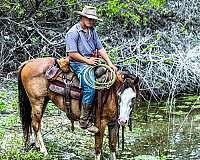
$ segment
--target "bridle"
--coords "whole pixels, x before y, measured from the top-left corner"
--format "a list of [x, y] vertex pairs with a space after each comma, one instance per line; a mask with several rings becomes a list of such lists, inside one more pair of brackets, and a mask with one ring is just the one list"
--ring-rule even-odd
[[[124, 80], [122, 86], [121, 85], [118, 91], [120, 93], [121, 92], [123, 92], [127, 87], [131, 87], [134, 91], [136, 93], [136, 97], [135, 98], [133, 103], [132, 101], [132, 106], [133, 108], [130, 113], [131, 116], [134, 108], [133, 106], [137, 96], [137, 92], [136, 88], [128, 84], [128, 80], [134, 80], [134, 77], [126, 72], [122, 75], [124, 76], [123, 78]], [[122, 127], [122, 151], [124, 151], [124, 131], [125, 127], [123, 125]], [[132, 131], [132, 116], [129, 117], [128, 126], [130, 131]], [[118, 106], [118, 113], [117, 117], [119, 117], [119, 113], [120, 109], [119, 103], [121, 99], [119, 93], [118, 96], [117, 98], [118, 100], [117, 104]], [[118, 123], [118, 148], [120, 143], [119, 136], [120, 126]]]

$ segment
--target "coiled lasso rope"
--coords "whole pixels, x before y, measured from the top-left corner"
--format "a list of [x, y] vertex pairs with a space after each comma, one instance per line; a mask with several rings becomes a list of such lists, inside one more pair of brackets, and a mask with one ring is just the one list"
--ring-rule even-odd
[[[98, 90], [108, 88], [113, 85], [116, 79], [116, 75], [114, 70], [109, 67], [108, 65], [104, 64], [99, 64], [95, 66], [89, 66], [83, 70], [84, 74], [83, 72], [84, 79], [87, 85], [93, 88]], [[110, 71], [110, 74], [106, 74], [106, 76], [105, 81], [101, 82], [99, 82], [95, 80], [92, 79], [92, 73], [95, 68], [99, 68], [97, 67], [103, 67]], [[86, 75], [89, 74], [89, 76]]]

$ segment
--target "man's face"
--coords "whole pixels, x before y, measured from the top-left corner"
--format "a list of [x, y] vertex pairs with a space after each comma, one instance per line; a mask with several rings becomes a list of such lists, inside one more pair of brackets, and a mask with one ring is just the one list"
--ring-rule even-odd
[[96, 20], [95, 19], [91, 19], [86, 17], [82, 17], [83, 24], [88, 28], [95, 26], [96, 22]]

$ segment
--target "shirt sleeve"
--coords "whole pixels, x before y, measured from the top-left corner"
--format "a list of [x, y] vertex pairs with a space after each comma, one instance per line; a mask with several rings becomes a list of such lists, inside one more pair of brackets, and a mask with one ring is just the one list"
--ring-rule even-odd
[[78, 52], [78, 33], [76, 32], [68, 32], [65, 37], [66, 48], [66, 52], [70, 53], [71, 52]]
[[96, 49], [98, 49], [98, 50], [102, 48], [103, 48], [103, 46], [99, 37], [96, 31], [94, 29], [94, 33], [96, 38]]

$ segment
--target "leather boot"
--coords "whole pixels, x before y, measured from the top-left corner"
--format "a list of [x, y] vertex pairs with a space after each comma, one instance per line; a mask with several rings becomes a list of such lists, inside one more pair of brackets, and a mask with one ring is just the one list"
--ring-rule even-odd
[[93, 123], [89, 121], [91, 114], [90, 116], [90, 111], [92, 107], [91, 105], [83, 104], [81, 106], [81, 114], [79, 124], [80, 122], [80, 126], [82, 129], [86, 129], [90, 132], [94, 133], [98, 133], [99, 131], [99, 130], [96, 126], [95, 127]]

